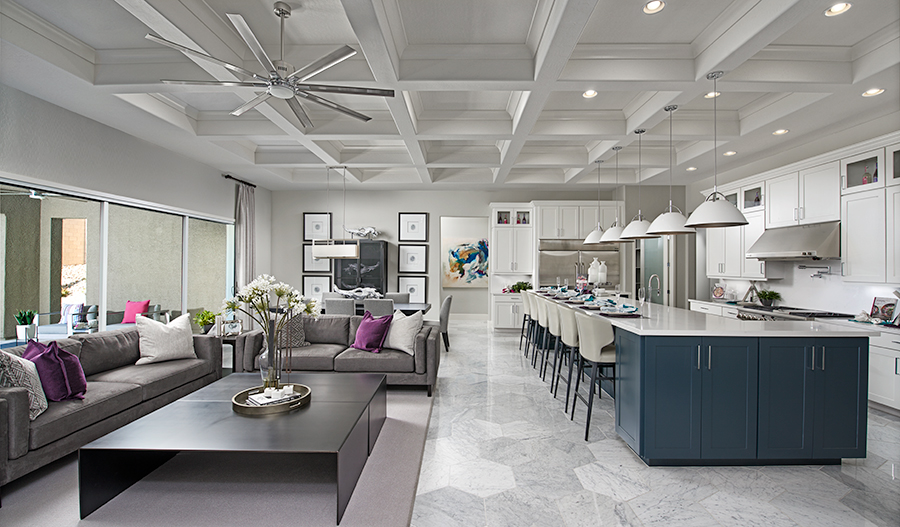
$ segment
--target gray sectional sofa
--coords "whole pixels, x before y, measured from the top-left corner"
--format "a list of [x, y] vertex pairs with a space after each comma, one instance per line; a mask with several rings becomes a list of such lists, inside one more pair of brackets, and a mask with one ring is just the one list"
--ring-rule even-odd
[[[284, 349], [285, 367], [295, 371], [323, 371], [385, 373], [388, 385], [427, 385], [428, 396], [432, 395], [440, 362], [438, 339], [440, 331], [436, 326], [424, 325], [417, 335], [413, 355], [393, 349], [386, 348], [377, 353], [355, 349], [351, 346], [363, 317], [359, 316], [323, 314], [316, 318], [303, 315], [306, 341], [311, 342], [309, 346]], [[235, 347], [234, 372], [259, 370], [260, 366], [260, 354], [263, 343], [262, 331], [247, 333], [244, 341]]]
[[[157, 409], [220, 378], [222, 374], [222, 344], [220, 338], [197, 335], [192, 336], [196, 359], [182, 359], [136, 366], [135, 362], [140, 358], [138, 330], [132, 328], [89, 334], [80, 334], [56, 340], [59, 346], [79, 358], [87, 380], [87, 391], [83, 400], [75, 399], [49, 403], [49, 408], [33, 421], [29, 421], [29, 404], [27, 391], [23, 388], [0, 387], [0, 486], [70, 453], [99, 437]], [[3, 350], [21, 356], [25, 345]]]

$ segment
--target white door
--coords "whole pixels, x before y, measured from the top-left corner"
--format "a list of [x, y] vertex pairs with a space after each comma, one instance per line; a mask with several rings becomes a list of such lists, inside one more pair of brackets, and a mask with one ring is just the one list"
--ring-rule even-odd
[[838, 161], [799, 171], [800, 196], [799, 207], [799, 224], [809, 224], [840, 220], [840, 165]]
[[886, 282], [896, 284], [900, 283], [900, 238], [900, 204], [900, 186], [891, 186], [886, 189], [886, 229], [887, 237], [886, 252], [887, 256], [886, 261]]
[[512, 230], [514, 234], [514, 256], [513, 267], [515, 272], [522, 273], [529, 273], [533, 272], [534, 260], [533, 234], [531, 228], [516, 228]]
[[746, 258], [746, 253], [749, 249], [759, 238], [763, 233], [765, 229], [764, 225], [765, 220], [763, 211], [744, 214], [749, 223], [741, 227], [743, 231], [743, 237], [742, 252], [744, 256], [743, 261], [742, 277], [751, 279], [760, 278], [765, 278], [765, 263], [755, 258]]
[[705, 229], [706, 241], [707, 267], [707, 276], [712, 277], [720, 277], [725, 275], [725, 233], [723, 228], [709, 228]]
[[558, 215], [559, 211], [559, 207], [538, 207], [539, 215], [539, 233], [538, 235], [540, 239], [556, 239], [560, 237]]
[[507, 273], [515, 271], [514, 265], [515, 261], [515, 240], [514, 233], [518, 230], [513, 227], [494, 227], [494, 245], [491, 250], [494, 256], [494, 262], [491, 269], [495, 273]]
[[788, 174], [770, 179], [765, 182], [765, 194], [767, 202], [765, 207], [766, 215], [765, 228], [772, 228], [796, 225], [798, 221], [798, 203], [799, 197], [798, 172]]
[[[580, 224], [579, 239], [584, 239], [597, 227], [599, 216], [599, 212], [597, 207], [579, 207]], [[603, 229], [607, 228], [604, 224]]]
[[[571, 239], [575, 239], [579, 238], [579, 206], [559, 206], [559, 216], [560, 238]], [[581, 235], [581, 239], [585, 238]]]
[[885, 190], [881, 188], [842, 196], [841, 235], [842, 274], [844, 282], [863, 282], [884, 283], [886, 274], [885, 199]]

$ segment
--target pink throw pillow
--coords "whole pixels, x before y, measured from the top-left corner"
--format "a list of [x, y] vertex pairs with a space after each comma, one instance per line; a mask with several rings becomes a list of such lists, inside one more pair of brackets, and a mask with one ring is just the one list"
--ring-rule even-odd
[[122, 323], [135, 323], [136, 315], [147, 312], [149, 308], [150, 300], [145, 301], [127, 301], [124, 315]]

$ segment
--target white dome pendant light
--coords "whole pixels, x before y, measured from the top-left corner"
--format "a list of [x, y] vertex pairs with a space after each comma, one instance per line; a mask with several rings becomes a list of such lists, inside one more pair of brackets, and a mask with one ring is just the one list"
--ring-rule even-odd
[[[602, 235], [600, 241], [602, 243], [622, 243], [631, 242], [631, 240], [625, 240], [621, 239], [621, 234], [624, 229], [619, 220], [619, 208], [617, 204], [616, 211], [616, 217], [614, 222]], [[621, 146], [615, 146], [611, 148], [615, 151], [616, 166], [615, 175], [615, 186], [618, 191], [618, 159], [619, 151], [624, 148]]]
[[696, 233], [695, 229], [684, 226], [686, 219], [681, 210], [674, 206], [672, 202], [673, 172], [674, 172], [673, 157], [673, 126], [672, 119], [674, 111], [677, 109], [677, 105], [668, 105], [663, 110], [669, 113], [670, 135], [669, 153], [670, 155], [670, 183], [669, 187], [670, 195], [668, 208], [653, 221], [648, 230], [648, 234], [665, 235], [675, 235]]
[[628, 240], [658, 238], [659, 236], [646, 233], [650, 226], [650, 222], [643, 218], [641, 207], [642, 202], [641, 198], [642, 180], [641, 182], [642, 162], [642, 135], [647, 131], [644, 129], [638, 129], [634, 131], [639, 136], [639, 165], [637, 173], [639, 185], [639, 206], [638, 213], [626, 227], [622, 233], [621, 238]]
[[[742, 213], [723, 196], [717, 189], [717, 130], [716, 119], [717, 111], [716, 98], [714, 98], [714, 186], [713, 191], [706, 199], [690, 216], [685, 224], [686, 227], [701, 228], [718, 228], [745, 225], [749, 223]], [[714, 91], [716, 91], [717, 79], [723, 75], [723, 71], [716, 71], [708, 74], [706, 78], [714, 81]]]
[[602, 214], [600, 206], [600, 165], [604, 161], [599, 159], [595, 161], [597, 167], [598, 209], [597, 221], [598, 219], [597, 228], [590, 232], [583, 242], [585, 244], [592, 244], [601, 243], [601, 239], [604, 232], [601, 225], [601, 220]]

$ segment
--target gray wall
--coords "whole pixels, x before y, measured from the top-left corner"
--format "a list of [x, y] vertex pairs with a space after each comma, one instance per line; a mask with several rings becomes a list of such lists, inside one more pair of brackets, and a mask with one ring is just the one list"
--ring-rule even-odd
[[6, 256], [4, 303], [6, 307], [4, 325], [4, 338], [15, 338], [15, 313], [20, 310], [40, 310], [40, 290], [36, 286], [40, 278], [40, 226], [41, 202], [25, 196], [9, 196], [0, 198], [0, 212], [6, 216], [7, 223], [6, 242]]
[[189, 219], [188, 240], [188, 309], [192, 310], [202, 308], [218, 313], [226, 294], [226, 262], [223, 258], [226, 252], [226, 228], [224, 224], [194, 219]]

